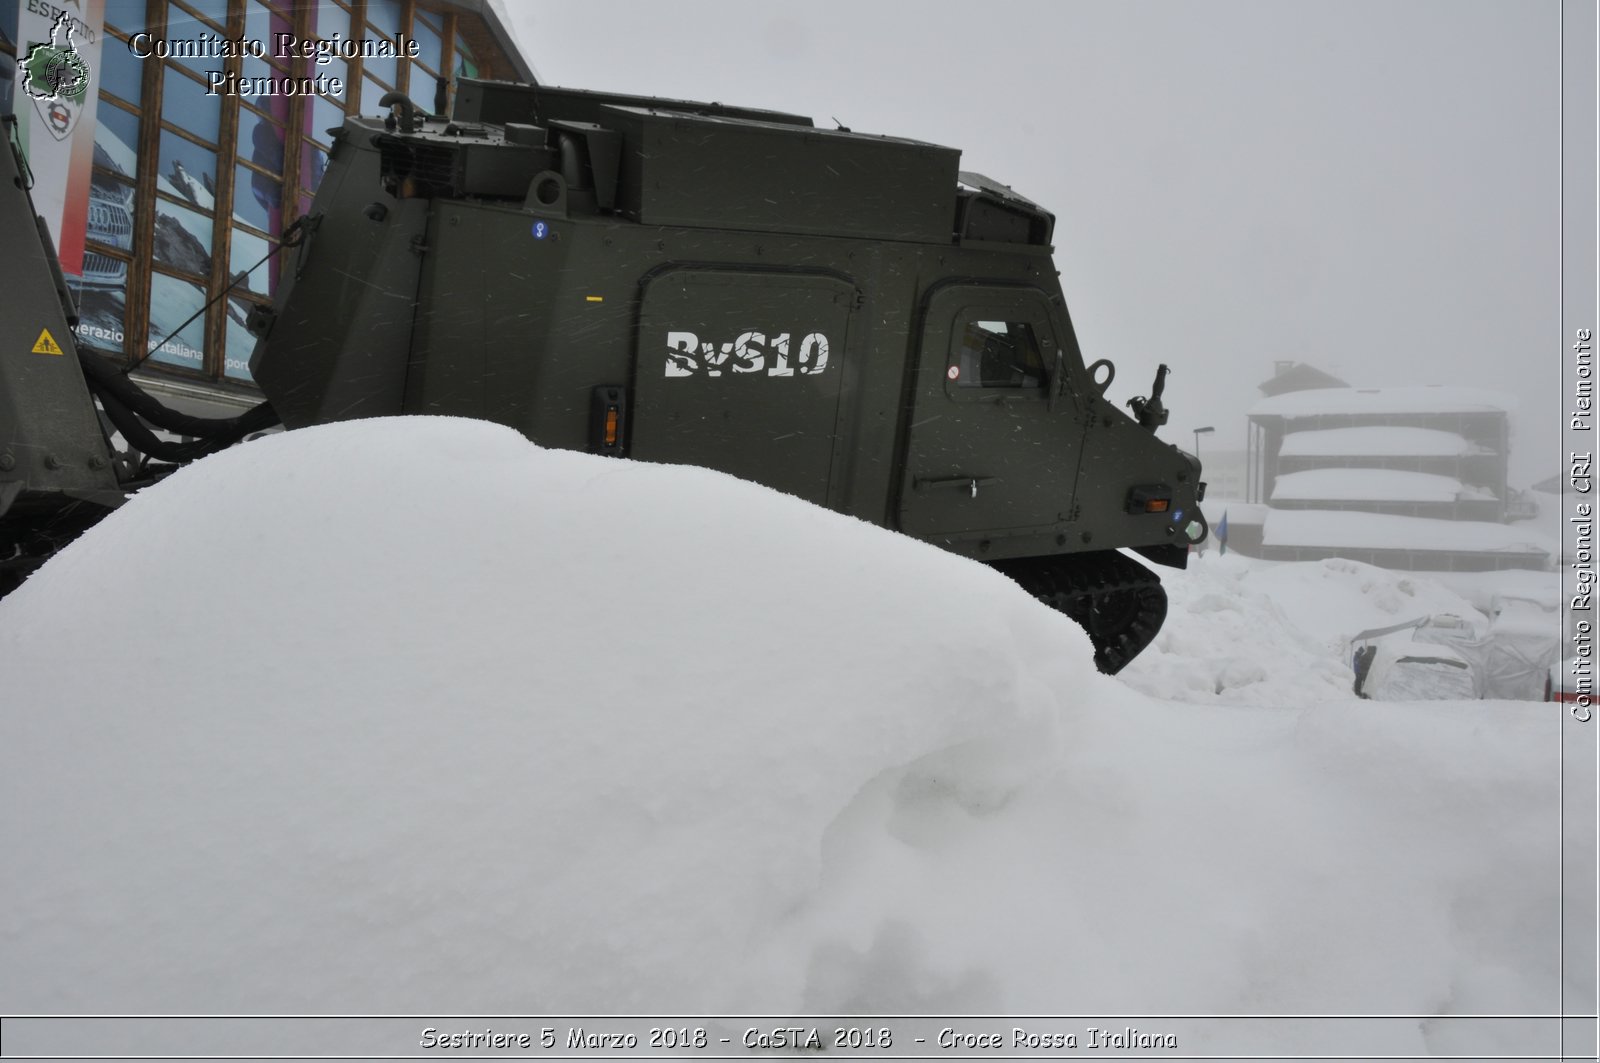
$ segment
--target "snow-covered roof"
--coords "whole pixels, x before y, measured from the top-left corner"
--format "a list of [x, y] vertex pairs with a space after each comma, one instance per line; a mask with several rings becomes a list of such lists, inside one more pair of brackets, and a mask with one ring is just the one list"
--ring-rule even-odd
[[1410, 426], [1364, 426], [1293, 432], [1283, 436], [1280, 457], [1334, 456], [1348, 457], [1386, 456], [1410, 457], [1456, 456], [1489, 453], [1486, 449], [1453, 432]]
[[1264, 546], [1388, 549], [1439, 552], [1462, 552], [1549, 553], [1549, 543], [1544, 537], [1521, 526], [1485, 522], [1461, 521], [1348, 511], [1304, 510], [1272, 510], [1263, 527]]
[[1463, 500], [1493, 501], [1495, 497], [1490, 491], [1464, 484], [1454, 477], [1402, 470], [1372, 469], [1322, 468], [1284, 474], [1277, 477], [1272, 492], [1272, 501], [1375, 501], [1452, 503]]
[[1372, 414], [1510, 412], [1515, 405], [1497, 392], [1480, 389], [1446, 386], [1374, 388], [1327, 388], [1292, 392], [1262, 399], [1250, 409], [1251, 416], [1297, 417], [1330, 414]]

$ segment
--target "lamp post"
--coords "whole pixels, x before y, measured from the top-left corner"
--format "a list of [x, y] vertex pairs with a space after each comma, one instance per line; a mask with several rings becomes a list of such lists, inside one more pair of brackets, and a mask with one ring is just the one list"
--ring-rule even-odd
[[1206, 426], [1193, 429], [1195, 445], [1194, 455], [1198, 462], [1200, 455], [1199, 435], [1214, 432], [1214, 426]]

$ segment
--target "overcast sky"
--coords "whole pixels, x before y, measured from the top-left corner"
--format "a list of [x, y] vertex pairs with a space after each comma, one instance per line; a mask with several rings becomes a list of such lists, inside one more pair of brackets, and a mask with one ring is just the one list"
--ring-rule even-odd
[[1217, 427], [1201, 448], [1244, 447], [1246, 413], [1277, 358], [1310, 361], [1358, 386], [1452, 384], [1496, 389], [1515, 403], [1512, 480], [1523, 485], [1559, 471], [1562, 341], [1559, 319], [1559, 6], [1538, 0], [1137, 3], [995, 0], [983, 3], [702, 0], [563, 3], [511, 0], [509, 17], [530, 61], [546, 84], [717, 101], [796, 112], [865, 132], [915, 137], [962, 149], [962, 165], [1004, 181], [1056, 213], [1055, 260], [1086, 358], [1116, 362], [1115, 401], [1146, 393], [1158, 360], [1172, 366], [1166, 397], [1173, 418], [1162, 436], [1191, 448], [1194, 426]]

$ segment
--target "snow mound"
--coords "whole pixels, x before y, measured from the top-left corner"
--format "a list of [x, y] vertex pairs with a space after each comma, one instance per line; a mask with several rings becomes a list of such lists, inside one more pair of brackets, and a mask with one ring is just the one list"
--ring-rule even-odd
[[1260, 563], [1236, 554], [1221, 555], [1211, 551], [1193, 556], [1186, 572], [1163, 579], [1169, 599], [1168, 618], [1151, 646], [1119, 673], [1118, 680], [1153, 697], [1188, 702], [1262, 706], [1290, 706], [1351, 697], [1354, 675], [1342, 662], [1343, 651], [1328, 640], [1308, 634], [1286, 614], [1294, 608], [1292, 595], [1275, 596], [1254, 584], [1262, 574]]
[[1118, 674], [1123, 683], [1152, 696], [1187, 702], [1263, 706], [1282, 706], [1350, 698], [1354, 680], [1348, 658], [1350, 640], [1358, 633], [1440, 613], [1455, 614], [1485, 630], [1488, 619], [1466, 599], [1435, 580], [1419, 574], [1395, 572], [1343, 558], [1286, 564], [1209, 551], [1194, 555], [1185, 573], [1164, 579], [1169, 595], [1169, 617], [1153, 645]]
[[1392, 571], [1349, 559], [1330, 558], [1315, 562], [1284, 564], [1263, 564], [1250, 578], [1251, 586], [1280, 604], [1291, 624], [1341, 655], [1351, 638], [1357, 633], [1435, 614], [1453, 614], [1477, 625], [1480, 631], [1488, 620], [1471, 602], [1435, 579], [1418, 573]]
[[[511, 431], [473, 422], [408, 419], [339, 425], [265, 438], [202, 461], [134, 499], [0, 603], [0, 839], [17, 858], [0, 863], [0, 997], [14, 1013], [736, 1014], [857, 1013], [1518, 1013], [1543, 1010], [1560, 992], [1556, 749], [1540, 716], [1510, 703], [1380, 705], [1351, 701], [1346, 677], [1254, 587], [1251, 566], [1220, 556], [1164, 577], [1179, 605], [1151, 656], [1162, 699], [1190, 697], [1181, 676], [1210, 705], [1157, 700], [1094, 672], [1085, 635], [985, 567], [717, 473], [538, 450]], [[1420, 1026], [1410, 1054], [1448, 1047]]]
[[1103, 694], [1083, 632], [987, 568], [721, 474], [538, 450], [513, 431], [476, 422], [410, 418], [283, 433], [210, 457], [135, 498], [0, 604], [0, 654], [7, 680], [3, 770], [4, 840], [30, 860], [4, 862], [1, 996], [14, 1010], [217, 1011], [527, 1011], [715, 1011], [738, 986], [749, 944], [816, 888], [823, 831], [866, 782], [887, 768], [968, 743], [1035, 750], [1003, 759], [1005, 778], [1050, 751], [1064, 691], [1082, 705]]

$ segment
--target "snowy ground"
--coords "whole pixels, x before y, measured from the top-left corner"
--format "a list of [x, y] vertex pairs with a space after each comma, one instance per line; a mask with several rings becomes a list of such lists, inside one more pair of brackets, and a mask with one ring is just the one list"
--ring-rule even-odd
[[[1340, 562], [1266, 567], [1212, 553], [1166, 578], [1174, 608], [1157, 644], [1116, 679], [1096, 674], [1083, 633], [984, 567], [719, 474], [537, 450], [512, 431], [474, 422], [414, 418], [338, 425], [268, 437], [207, 459], [134, 499], [0, 604], [0, 839], [14, 858], [0, 862], [0, 997], [7, 1013], [605, 1013], [1546, 1014], [1559, 1010], [1558, 712], [1527, 702], [1383, 704], [1353, 700], [1338, 636], [1419, 613], [1472, 607], [1436, 583]], [[1406, 1052], [1475, 1052], [1462, 1028], [1417, 1023]], [[1580, 972], [1565, 988], [1591, 1001], [1595, 986]]]

